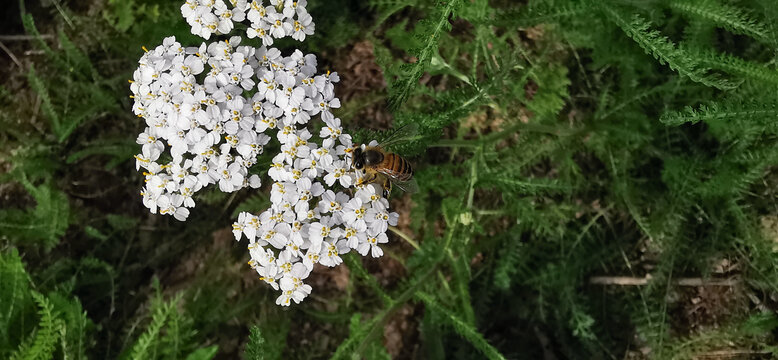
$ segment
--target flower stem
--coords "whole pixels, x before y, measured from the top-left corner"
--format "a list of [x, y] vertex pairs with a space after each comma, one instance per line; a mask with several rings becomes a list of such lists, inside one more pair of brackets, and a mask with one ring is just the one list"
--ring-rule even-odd
[[390, 230], [400, 237], [408, 243], [417, 250], [421, 248], [420, 247], [417, 242], [413, 240], [410, 236], [406, 234], [397, 228], [393, 226], [389, 226], [388, 229]]

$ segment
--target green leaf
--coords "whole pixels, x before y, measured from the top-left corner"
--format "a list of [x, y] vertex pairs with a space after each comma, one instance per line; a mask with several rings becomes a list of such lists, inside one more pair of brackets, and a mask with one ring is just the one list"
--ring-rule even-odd
[[404, 66], [407, 74], [405, 78], [392, 85], [390, 92], [391, 96], [390, 101], [391, 108], [398, 109], [406, 101], [413, 91], [418, 85], [418, 81], [429, 66], [434, 54], [437, 53], [438, 43], [441, 36], [450, 29], [449, 17], [453, 15], [460, 4], [462, 0], [451, 0], [442, 4], [438, 10], [431, 15], [429, 20], [422, 21], [416, 26], [419, 28], [414, 31], [417, 35], [422, 45], [415, 51], [411, 51], [411, 54], [416, 57], [416, 62]]
[[714, 23], [736, 34], [741, 34], [746, 35], [763, 42], [769, 42], [768, 32], [765, 25], [757, 21], [746, 11], [738, 7], [726, 4], [719, 4], [718, 1], [710, 0], [674, 0], [670, 2], [670, 7], [689, 16], [697, 17]]
[[31, 344], [27, 347], [23, 346], [18, 352], [11, 357], [13, 359], [35, 360], [40, 359], [42, 360], [53, 358], [56, 344], [59, 339], [63, 325], [60, 319], [55, 318], [54, 309], [50, 302], [42, 295], [33, 291], [31, 295], [39, 307], [38, 313], [40, 320]]
[[251, 333], [249, 337], [249, 341], [246, 347], [244, 357], [249, 360], [276, 360], [281, 358], [284, 347], [283, 344], [266, 340], [261, 330], [258, 326], [253, 326], [251, 329]]
[[0, 229], [4, 230], [15, 243], [26, 244], [22, 241], [31, 241], [43, 246], [44, 250], [49, 250], [57, 244], [69, 226], [70, 207], [67, 196], [63, 193], [54, 189], [47, 184], [36, 186], [30, 183], [26, 179], [22, 179], [22, 183], [37, 203], [34, 209], [21, 210], [13, 209], [0, 210]]
[[416, 296], [424, 302], [428, 309], [437, 313], [461, 336], [468, 341], [485, 356], [489, 359], [506, 359], [499, 351], [486, 341], [486, 340], [475, 328], [463, 321], [441, 306], [429, 295], [419, 291]]
[[198, 349], [191, 353], [186, 357], [186, 360], [209, 360], [213, 359], [216, 355], [218, 351], [218, 345], [214, 345], [207, 347]]
[[23, 321], [18, 321], [22, 317], [27, 306], [30, 301], [30, 279], [25, 270], [17, 249], [13, 248], [0, 254], [0, 297], [0, 355], [4, 354], [3, 350], [7, 349], [15, 345], [26, 335]]
[[[657, 31], [651, 29], [651, 23], [636, 14], [631, 16], [614, 6], [601, 3], [600, 7], [607, 17], [613, 22], [628, 36], [634, 40], [646, 53], [653, 56], [661, 64], [665, 64], [681, 75], [701, 84], [723, 90], [735, 89], [741, 82], [725, 79], [710, 71], [710, 68], [704, 67], [695, 55], [678, 47], [668, 38]], [[629, 21], [626, 17], [630, 17]]]

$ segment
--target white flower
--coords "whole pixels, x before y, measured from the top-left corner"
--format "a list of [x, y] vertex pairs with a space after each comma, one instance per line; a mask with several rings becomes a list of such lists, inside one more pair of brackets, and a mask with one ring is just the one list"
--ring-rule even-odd
[[315, 249], [309, 248], [305, 255], [303, 259], [303, 264], [305, 265], [308, 270], [312, 270], [314, 264], [318, 263], [320, 258], [319, 253], [319, 249]]
[[278, 268], [275, 264], [271, 264], [268, 266], [260, 266], [256, 268], [256, 270], [260, 276], [260, 280], [265, 282], [272, 286], [275, 290], [279, 290], [279, 286], [276, 280], [281, 276], [281, 274]]
[[346, 244], [349, 248], [353, 249], [357, 249], [358, 245], [362, 242], [365, 242], [367, 238], [366, 227], [353, 227], [347, 226], [344, 231], [344, 237], [346, 240]]
[[293, 25], [293, 29], [292, 38], [299, 41], [304, 41], [307, 34], [308, 35], [312, 35], [315, 30], [315, 25], [312, 21], [312, 17], [306, 13], [298, 14], [298, 20], [294, 21]]
[[243, 169], [241, 165], [237, 163], [233, 163], [227, 167], [222, 167], [218, 170], [213, 171], [220, 176], [219, 185], [220, 190], [224, 192], [231, 192], [236, 190], [242, 187], [244, 178]]
[[250, 8], [247, 17], [252, 23], [258, 23], [264, 20], [264, 18], [267, 14], [266, 8], [262, 4], [262, 0], [253, 0], [250, 5]]
[[158, 140], [156, 128], [151, 128], [147, 127], [145, 131], [138, 136], [136, 143], [142, 145], [142, 155], [144, 159], [148, 159], [150, 161], [154, 161], [158, 159], [165, 147], [163, 143]]
[[258, 38], [262, 40], [264, 45], [268, 46], [273, 45], [273, 39], [270, 35], [269, 28], [270, 30], [270, 26], [267, 22], [263, 21], [261, 23], [255, 24], [248, 28], [247, 33], [248, 38]]
[[266, 21], [271, 25], [270, 30], [272, 36], [276, 38], [281, 38], [286, 36], [290, 34], [293, 30], [293, 26], [287, 21], [285, 21], [286, 17], [282, 14], [276, 13], [273, 8], [273, 12], [270, 12], [267, 14]]
[[307, 6], [307, 0], [284, 0], [283, 11], [284, 16], [290, 18], [298, 11], [305, 11], [305, 7]]
[[228, 34], [234, 27], [233, 22], [243, 22], [246, 18], [246, 13], [248, 6], [245, 0], [229, 0], [230, 6], [226, 5], [223, 0], [187, 0], [181, 7], [181, 12], [187, 22], [191, 27], [191, 33], [209, 39], [212, 34]]
[[372, 257], [376, 258], [383, 256], [383, 250], [377, 245], [380, 244], [387, 243], [388, 241], [387, 235], [384, 233], [380, 233], [376, 235], [369, 235], [365, 241], [358, 244], [357, 250], [361, 255], [366, 256], [369, 250]]
[[311, 243], [311, 249], [320, 249], [323, 242], [325, 238], [329, 237], [332, 230], [329, 223], [330, 217], [325, 217], [320, 220], [323, 222], [315, 222], [310, 225], [309, 230], [309, 239]]
[[341, 104], [340, 103], [339, 99], [335, 98], [320, 95], [312, 100], [314, 105], [312, 112], [313, 116], [314, 115], [320, 112], [323, 120], [328, 121], [333, 120], [334, 116], [331, 112], [331, 108], [339, 108]]
[[360, 198], [354, 198], [348, 202], [345, 206], [343, 210], [343, 218], [346, 223], [351, 226], [358, 228], [362, 228], [366, 227], [366, 223], [365, 216], [367, 210]]
[[397, 222], [397, 217], [392, 216], [381, 203], [373, 203], [371, 208], [366, 211], [365, 218], [370, 232], [375, 234], [380, 233], [384, 233], [387, 231], [389, 223], [393, 222], [395, 226]]
[[332, 267], [339, 265], [344, 261], [338, 256], [342, 253], [346, 253], [350, 250], [347, 245], [345, 240], [329, 240], [324, 243], [321, 250], [319, 263], [325, 266]]
[[333, 118], [324, 121], [327, 126], [321, 129], [319, 136], [324, 139], [323, 146], [328, 147], [332, 147], [335, 143], [335, 139], [343, 143], [347, 143], [350, 148], [351, 140], [350, 135], [343, 133], [341, 122], [339, 118]]
[[241, 235], [245, 235], [249, 242], [253, 243], [256, 235], [259, 228], [259, 220], [257, 217], [246, 212], [240, 212], [237, 222], [233, 224], [233, 234], [236, 239], [240, 239]]
[[290, 305], [290, 300], [294, 300], [296, 303], [300, 303], [303, 299], [309, 295], [312, 289], [310, 285], [305, 284], [301, 281], [306, 278], [310, 272], [302, 263], [296, 263], [290, 272], [286, 274], [281, 278], [280, 283], [282, 294], [277, 298], [276, 303], [277, 305], [288, 306]]
[[343, 160], [334, 163], [331, 167], [332, 171], [324, 177], [324, 179], [328, 186], [333, 186], [337, 180], [340, 184], [340, 185], [347, 188], [351, 186], [354, 182], [353, 174], [349, 173], [349, 165]]

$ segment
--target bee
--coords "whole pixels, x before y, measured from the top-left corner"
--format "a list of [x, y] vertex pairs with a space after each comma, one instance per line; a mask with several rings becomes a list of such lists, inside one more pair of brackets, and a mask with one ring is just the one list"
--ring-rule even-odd
[[414, 193], [418, 191], [418, 186], [413, 178], [413, 169], [409, 161], [397, 154], [387, 151], [386, 147], [404, 140], [408, 140], [414, 136], [417, 128], [412, 124], [402, 127], [380, 145], [374, 145], [356, 144], [352, 150], [352, 159], [351, 166], [361, 175], [358, 180], [358, 184], [379, 183], [383, 189], [383, 195], [386, 199], [391, 192], [393, 184], [405, 192]]

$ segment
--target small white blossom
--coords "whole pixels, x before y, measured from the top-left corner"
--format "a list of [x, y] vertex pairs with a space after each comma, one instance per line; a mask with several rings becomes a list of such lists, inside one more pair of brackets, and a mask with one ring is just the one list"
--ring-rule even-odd
[[384, 233], [380, 233], [376, 235], [369, 235], [365, 241], [359, 243], [357, 250], [361, 255], [366, 256], [369, 250], [373, 258], [381, 257], [383, 254], [383, 250], [377, 245], [380, 244], [387, 243], [388, 241], [387, 235]]

